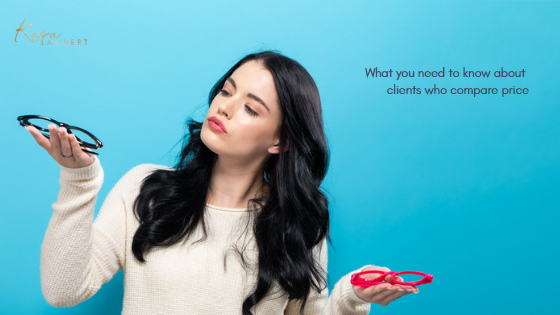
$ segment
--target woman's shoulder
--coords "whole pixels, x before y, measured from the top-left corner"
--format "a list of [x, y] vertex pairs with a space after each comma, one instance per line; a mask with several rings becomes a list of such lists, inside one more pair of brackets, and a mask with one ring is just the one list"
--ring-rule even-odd
[[161, 171], [159, 170], [167, 171], [171, 171], [175, 170], [172, 167], [158, 164], [145, 163], [135, 166], [125, 173], [122, 177], [120, 181], [130, 183], [140, 183], [147, 177], [156, 171]]
[[171, 171], [175, 170], [172, 167], [164, 165], [148, 163], [144, 163], [133, 167], [126, 173], [137, 174], [141, 174], [150, 173], [157, 170], [166, 170]]

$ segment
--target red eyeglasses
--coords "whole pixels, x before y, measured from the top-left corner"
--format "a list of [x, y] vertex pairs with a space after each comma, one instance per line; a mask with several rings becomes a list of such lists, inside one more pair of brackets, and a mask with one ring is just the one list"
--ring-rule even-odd
[[[433, 275], [425, 273], [413, 271], [403, 271], [399, 272], [389, 271], [388, 272], [379, 270], [369, 270], [357, 273], [356, 273], [351, 276], [351, 283], [356, 286], [367, 287], [380, 284], [387, 283], [384, 279], [387, 275], [391, 275], [391, 279], [389, 283], [396, 284], [413, 286], [431, 283], [433, 280]], [[406, 275], [420, 275], [424, 277], [420, 280], [416, 281], [412, 281], [406, 282], [395, 279], [396, 276], [403, 276], [403, 274], [406, 278]], [[371, 279], [367, 279], [359, 276], [361, 276], [366, 274], [379, 274], [379, 276], [375, 278]]]

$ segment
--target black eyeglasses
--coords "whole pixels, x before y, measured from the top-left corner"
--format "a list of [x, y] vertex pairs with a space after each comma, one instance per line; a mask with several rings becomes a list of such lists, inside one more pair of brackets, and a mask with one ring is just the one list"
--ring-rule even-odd
[[50, 139], [50, 134], [48, 128], [48, 124], [52, 123], [65, 128], [69, 134], [74, 134], [80, 145], [83, 151], [91, 154], [98, 155], [97, 153], [83, 148], [93, 149], [97, 149], [103, 147], [102, 142], [95, 136], [84, 129], [74, 126], [69, 125], [65, 123], [60, 122], [48, 117], [36, 115], [24, 115], [17, 118], [21, 126], [33, 126], [43, 134], [46, 138]]

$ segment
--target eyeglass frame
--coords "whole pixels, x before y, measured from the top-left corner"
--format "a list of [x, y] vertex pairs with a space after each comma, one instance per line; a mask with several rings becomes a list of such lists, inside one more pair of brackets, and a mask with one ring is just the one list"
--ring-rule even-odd
[[[41, 131], [44, 131], [40, 133], [48, 139], [50, 139], [50, 135], [43, 132], [49, 132], [49, 130], [30, 123], [28, 119], [42, 119], [53, 123], [57, 125], [66, 129], [69, 134], [73, 134], [71, 131], [72, 129], [81, 131], [90, 137], [94, 140], [95, 144], [93, 144], [84, 141], [78, 137], [74, 134], [79, 143], [81, 147], [92, 149], [102, 148], [103, 146], [102, 142], [96, 137], [85, 129], [67, 124], [45, 116], [37, 115], [23, 115], [17, 117], [18, 122], [19, 120], [20, 125], [24, 127], [28, 126], [32, 126]], [[82, 148], [82, 151], [96, 155], [99, 155], [99, 153]]]
[[[368, 287], [385, 283], [390, 283], [394, 284], [416, 286], [425, 284], [432, 283], [433, 279], [433, 275], [421, 272], [413, 271], [403, 271], [399, 272], [389, 271], [387, 272], [379, 270], [369, 270], [352, 274], [351, 279], [351, 283], [354, 285], [364, 287]], [[421, 280], [409, 282], [402, 282], [394, 278], [401, 274], [412, 274], [421, 275], [425, 277]], [[381, 275], [373, 279], [359, 278], [360, 275], [376, 273]], [[391, 275], [391, 281], [389, 282], [383, 281], [387, 275]]]

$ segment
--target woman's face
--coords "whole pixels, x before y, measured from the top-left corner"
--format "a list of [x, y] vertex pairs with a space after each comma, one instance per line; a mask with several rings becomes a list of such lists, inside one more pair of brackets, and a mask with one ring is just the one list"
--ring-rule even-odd
[[[251, 60], [245, 63], [235, 70], [225, 83], [221, 91], [216, 95], [211, 104], [201, 130], [201, 139], [208, 148], [221, 157], [227, 157], [239, 159], [241, 163], [266, 158], [271, 153], [278, 153], [278, 146], [273, 146], [279, 144], [279, 134], [282, 116], [277, 93], [271, 73], [258, 61]], [[225, 130], [221, 130], [213, 121], [214, 117], [221, 122]], [[270, 148], [276, 148], [275, 152], [269, 152]]]

